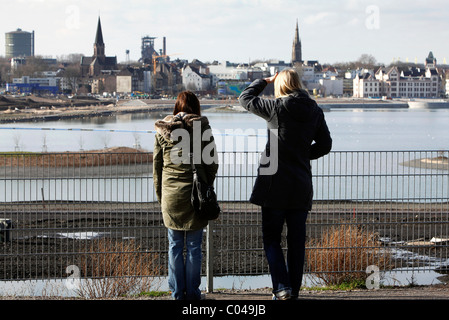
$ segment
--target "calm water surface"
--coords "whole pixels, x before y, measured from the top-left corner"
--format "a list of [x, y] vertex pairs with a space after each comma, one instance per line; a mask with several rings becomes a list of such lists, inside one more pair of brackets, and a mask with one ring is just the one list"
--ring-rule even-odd
[[[379, 110], [355, 109], [353, 110], [332, 110], [325, 115], [334, 142], [333, 151], [391, 151], [414, 150], [449, 150], [449, 109], [435, 110]], [[131, 114], [83, 119], [61, 120], [62, 121], [5, 124], [0, 127], [17, 128], [33, 128], [83, 129], [106, 130], [92, 132], [82, 131], [1, 130], [0, 151], [8, 151], [20, 149], [22, 151], [42, 151], [44, 144], [49, 152], [56, 152], [100, 149], [105, 147], [126, 146], [131, 147], [138, 145], [151, 152], [154, 144], [154, 133], [134, 132], [109, 132], [108, 130], [152, 131], [156, 120], [162, 118], [166, 114]], [[264, 146], [266, 125], [264, 120], [249, 113], [213, 113], [207, 111], [203, 113], [209, 118], [219, 151], [243, 150], [260, 151]]]

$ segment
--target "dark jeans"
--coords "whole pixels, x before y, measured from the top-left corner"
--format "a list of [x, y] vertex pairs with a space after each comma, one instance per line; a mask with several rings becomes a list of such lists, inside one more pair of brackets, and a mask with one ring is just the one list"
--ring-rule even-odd
[[[262, 207], [262, 221], [263, 243], [270, 270], [273, 287], [273, 293], [286, 289], [292, 289], [292, 296], [297, 296], [302, 283], [305, 254], [306, 224], [307, 212], [295, 209], [279, 209]], [[281, 235], [283, 228], [285, 222], [287, 226], [287, 263], [286, 263], [281, 246]]]

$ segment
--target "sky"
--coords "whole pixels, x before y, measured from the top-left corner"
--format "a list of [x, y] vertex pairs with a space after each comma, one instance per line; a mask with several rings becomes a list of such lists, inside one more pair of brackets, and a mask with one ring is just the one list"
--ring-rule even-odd
[[246, 63], [250, 61], [274, 59], [290, 62], [296, 24], [298, 21], [303, 60], [317, 60], [321, 63], [353, 62], [363, 54], [370, 54], [380, 63], [388, 64], [396, 60], [423, 63], [431, 50], [440, 64], [449, 61], [449, 6], [447, 0], [276, 0], [79, 0], [2, 0], [0, 26], [0, 55], [5, 56], [5, 33], [20, 28], [25, 31], [35, 31], [35, 54], [55, 58], [73, 53], [79, 53], [92, 56], [98, 17], [101, 19], [106, 56], [116, 56], [119, 62], [125, 62], [127, 49], [131, 60], [138, 60], [141, 55], [141, 38], [146, 35], [155, 37], [155, 49], [162, 49], [162, 38], [166, 37], [167, 54], [173, 59], [198, 59], [204, 62], [223, 61]]

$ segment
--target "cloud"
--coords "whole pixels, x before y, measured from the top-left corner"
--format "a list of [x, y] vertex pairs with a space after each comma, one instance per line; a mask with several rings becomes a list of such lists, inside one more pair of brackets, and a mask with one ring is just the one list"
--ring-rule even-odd
[[361, 24], [361, 20], [359, 18], [355, 17], [347, 21], [347, 25], [351, 27], [353, 27], [357, 26]]
[[[167, 37], [167, 52], [184, 53], [180, 58], [190, 59], [244, 61], [251, 59], [275, 58], [289, 61], [296, 20], [299, 20], [300, 36], [303, 42], [303, 54], [306, 58], [327, 61], [349, 61], [368, 51], [379, 61], [391, 61], [393, 55], [400, 56], [419, 57], [432, 49], [436, 55], [449, 58], [449, 44], [441, 39], [449, 37], [449, 8], [446, 0], [428, 0], [424, 2], [399, 0], [346, 0], [338, 1], [318, 0], [312, 1], [280, 0], [111, 0], [107, 2], [96, 0], [10, 0], [2, 3], [2, 13], [6, 12], [0, 21], [0, 55], [4, 55], [4, 33], [20, 27], [25, 31], [36, 31], [36, 53], [55, 56], [72, 53], [92, 54], [97, 20], [100, 13], [102, 22], [107, 55], [117, 55], [119, 61], [125, 60], [125, 49], [131, 50], [131, 59], [138, 59], [140, 55], [141, 36], [148, 35], [156, 37], [156, 45], [158, 49], [162, 47], [162, 37]], [[380, 28], [368, 30], [366, 26], [366, 8], [371, 5], [379, 7]]]
[[315, 14], [309, 15], [304, 19], [304, 23], [310, 25], [322, 24], [324, 23], [328, 24], [328, 23], [332, 22], [336, 15], [334, 12], [320, 12]]

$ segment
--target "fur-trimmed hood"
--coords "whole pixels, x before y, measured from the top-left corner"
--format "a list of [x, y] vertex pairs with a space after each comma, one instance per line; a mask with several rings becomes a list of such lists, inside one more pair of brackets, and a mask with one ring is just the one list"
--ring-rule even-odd
[[189, 114], [181, 112], [176, 115], [168, 115], [163, 119], [155, 122], [155, 128], [157, 133], [158, 133], [167, 140], [171, 140], [171, 135], [174, 130], [183, 128], [186, 129], [191, 133], [193, 129], [193, 121], [200, 121], [202, 130], [209, 125], [209, 121], [208, 121], [207, 117], [201, 116], [194, 114]]

